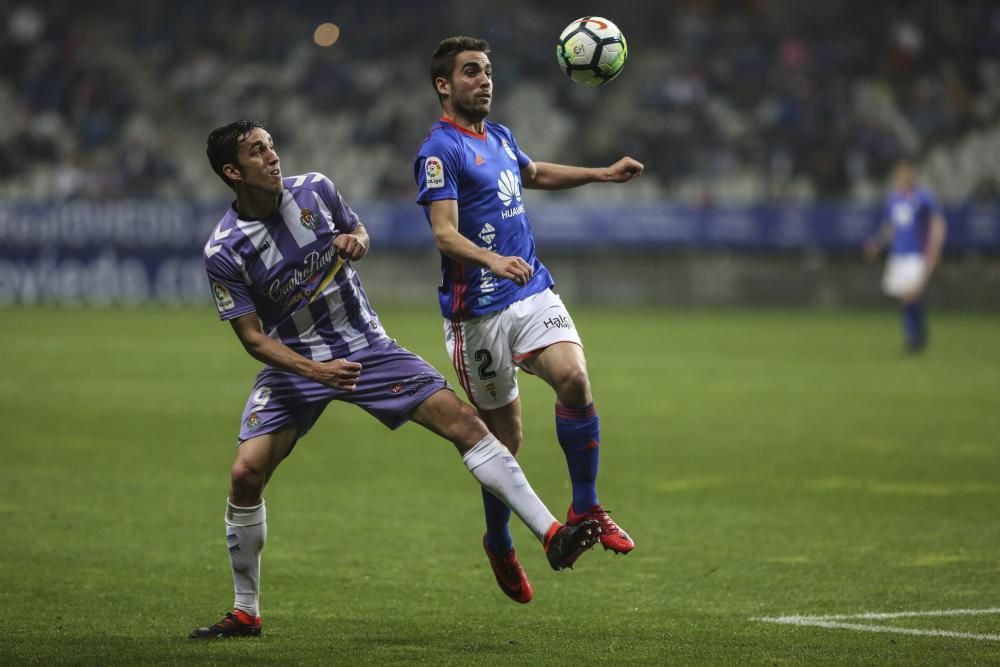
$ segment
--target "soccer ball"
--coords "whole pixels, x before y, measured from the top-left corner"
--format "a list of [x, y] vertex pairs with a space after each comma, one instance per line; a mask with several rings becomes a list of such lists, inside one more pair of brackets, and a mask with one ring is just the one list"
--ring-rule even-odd
[[567, 75], [577, 83], [594, 87], [604, 85], [619, 75], [623, 68], [627, 57], [627, 47], [625, 37], [613, 22], [601, 17], [588, 16], [574, 20], [561, 33], [557, 46], [557, 56], [559, 64]]

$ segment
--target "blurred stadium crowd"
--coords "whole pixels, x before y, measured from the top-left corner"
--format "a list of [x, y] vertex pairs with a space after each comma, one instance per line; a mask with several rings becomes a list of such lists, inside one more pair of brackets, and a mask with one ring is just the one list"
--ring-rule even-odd
[[[1000, 190], [1000, 4], [992, 0], [873, 2], [841, 0], [807, 3], [790, 0], [619, 2], [605, 10], [629, 39], [630, 59], [621, 78], [600, 90], [577, 87], [561, 74], [555, 62], [555, 39], [564, 26], [586, 8], [578, 2], [514, 0], [490, 5], [457, 1], [267, 2], [256, 0], [147, 0], [141, 2], [42, 0], [0, 6], [0, 111], [7, 120], [0, 128], [0, 195], [8, 199], [219, 198], [224, 193], [204, 159], [204, 139], [211, 128], [239, 117], [261, 118], [272, 127], [287, 173], [318, 169], [332, 175], [352, 200], [413, 200], [412, 157], [439, 110], [426, 67], [439, 39], [457, 33], [482, 35], [492, 43], [496, 86], [495, 119], [511, 127], [533, 159], [599, 165], [628, 153], [646, 162], [648, 172], [634, 189], [581, 189], [572, 196], [672, 198], [685, 202], [813, 201], [831, 199], [865, 202], [881, 196], [890, 164], [901, 156], [914, 157], [925, 177], [945, 201], [997, 200]], [[340, 25], [341, 39], [329, 49], [313, 44], [313, 29], [324, 20]]]

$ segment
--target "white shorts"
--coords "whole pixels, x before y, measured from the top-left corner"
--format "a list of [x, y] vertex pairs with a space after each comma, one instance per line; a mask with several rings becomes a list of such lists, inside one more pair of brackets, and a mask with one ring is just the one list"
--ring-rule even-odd
[[478, 408], [490, 410], [502, 407], [512, 402], [518, 395], [517, 374], [520, 362], [549, 346], [559, 342], [569, 342], [583, 346], [574, 324], [560, 297], [551, 288], [510, 305], [503, 310], [461, 322], [445, 321], [444, 327], [446, 347], [454, 366], [459, 380], [470, 400]]
[[918, 254], [890, 256], [887, 262], [882, 281], [882, 289], [885, 294], [894, 297], [901, 297], [922, 287], [925, 277], [925, 262], [923, 256]]

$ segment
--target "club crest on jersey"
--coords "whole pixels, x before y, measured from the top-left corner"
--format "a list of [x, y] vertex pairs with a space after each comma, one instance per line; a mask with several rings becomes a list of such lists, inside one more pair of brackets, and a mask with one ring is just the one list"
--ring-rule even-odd
[[308, 208], [302, 208], [300, 214], [300, 222], [303, 227], [311, 231], [315, 231], [316, 227], [314, 212]]
[[218, 282], [213, 282], [212, 287], [213, 295], [215, 299], [219, 313], [231, 310], [235, 307], [235, 304], [231, 294], [227, 288]]
[[444, 168], [443, 163], [439, 157], [433, 156], [428, 156], [425, 161], [425, 175], [427, 188], [442, 188], [444, 185]]
[[502, 146], [506, 153], [510, 158], [516, 162], [517, 158], [515, 154], [505, 139], [501, 139]]
[[253, 431], [260, 427], [260, 418], [256, 412], [251, 412], [246, 419], [246, 423], [248, 430]]

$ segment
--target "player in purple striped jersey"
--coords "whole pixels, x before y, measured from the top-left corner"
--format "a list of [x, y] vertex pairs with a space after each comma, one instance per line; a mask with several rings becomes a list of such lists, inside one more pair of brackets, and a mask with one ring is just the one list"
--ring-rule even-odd
[[906, 350], [912, 353], [923, 351], [928, 341], [926, 307], [923, 295], [931, 275], [939, 262], [947, 231], [946, 221], [931, 192], [917, 183], [916, 175], [910, 162], [902, 159], [896, 166], [893, 176], [895, 182], [893, 192], [886, 198], [883, 222], [875, 235], [866, 242], [864, 252], [868, 259], [874, 259], [883, 248], [889, 246], [889, 256], [883, 276], [882, 289], [887, 294], [900, 302], [902, 327]]
[[[600, 435], [599, 420], [593, 401], [581, 341], [566, 307], [552, 289], [554, 281], [536, 255], [531, 228], [522, 199], [522, 187], [555, 190], [597, 182], [624, 183], [642, 174], [644, 165], [626, 156], [606, 168], [594, 169], [533, 161], [522, 151], [509, 128], [487, 120], [493, 96], [492, 69], [487, 41], [468, 37], [443, 39], [431, 61], [431, 80], [444, 111], [418, 152], [414, 167], [419, 197], [442, 257], [442, 280], [438, 296], [445, 323], [445, 341], [461, 383], [487, 425], [516, 456], [522, 442], [521, 411], [516, 375], [519, 368], [540, 377], [556, 391], [556, 433], [567, 460], [573, 491], [567, 523], [596, 519], [602, 526], [601, 543], [608, 549], [627, 554], [635, 543], [609, 516], [596, 495]], [[518, 592], [529, 588], [527, 577], [517, 559], [508, 528], [510, 509], [485, 490], [483, 495], [487, 528], [483, 543], [501, 590], [519, 603], [531, 600]]]
[[228, 320], [247, 353], [264, 363], [244, 408], [225, 516], [235, 595], [234, 610], [213, 626], [194, 629], [192, 639], [260, 635], [259, 586], [260, 555], [266, 538], [266, 515], [262, 492], [269, 478], [301, 437], [307, 433], [330, 401], [337, 400], [358, 405], [393, 430], [410, 419], [453, 443], [479, 484], [504, 500], [541, 540], [551, 566], [557, 570], [567, 567], [596, 542], [601, 528], [595, 521], [581, 527], [559, 524], [533, 491], [510, 453], [487, 429], [471, 407], [459, 400], [436, 369], [389, 338], [369, 303], [352, 263], [367, 254], [370, 236], [331, 181], [317, 172], [283, 179], [271, 136], [260, 123], [240, 120], [210, 133], [207, 154], [214, 170], [237, 195], [234, 204], [211, 233], [204, 254], [210, 285], [221, 319]]

